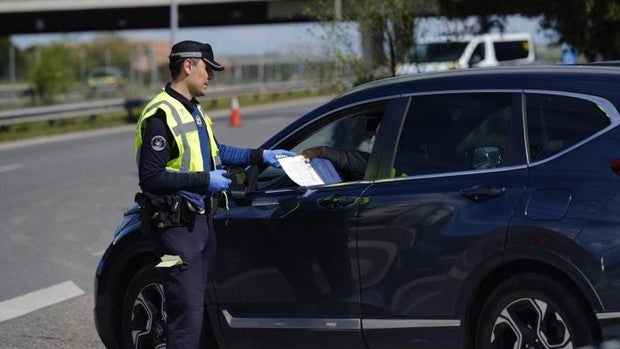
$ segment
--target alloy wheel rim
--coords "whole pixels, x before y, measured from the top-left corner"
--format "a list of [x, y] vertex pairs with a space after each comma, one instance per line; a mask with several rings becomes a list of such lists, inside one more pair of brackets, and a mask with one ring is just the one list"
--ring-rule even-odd
[[532, 298], [521, 298], [512, 302], [501, 311], [494, 323], [491, 333], [491, 346], [495, 348], [557, 349], [574, 349], [573, 339], [564, 319], [558, 311], [543, 300]]
[[131, 309], [131, 319], [129, 328], [134, 348], [152, 348], [157, 347], [164, 342], [164, 326], [166, 319], [164, 308], [164, 302], [165, 298], [162, 284], [152, 283], [143, 287], [137, 295], [135, 300]]

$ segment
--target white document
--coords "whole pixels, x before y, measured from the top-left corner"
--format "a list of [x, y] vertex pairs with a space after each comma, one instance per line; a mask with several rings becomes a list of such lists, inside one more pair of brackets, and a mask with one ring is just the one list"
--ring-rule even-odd
[[332, 163], [328, 159], [316, 158], [312, 159], [311, 162], [306, 162], [306, 158], [302, 155], [291, 157], [282, 157], [277, 159], [289, 178], [301, 186], [307, 186], [327, 184], [341, 182], [342, 180], [336, 171]]

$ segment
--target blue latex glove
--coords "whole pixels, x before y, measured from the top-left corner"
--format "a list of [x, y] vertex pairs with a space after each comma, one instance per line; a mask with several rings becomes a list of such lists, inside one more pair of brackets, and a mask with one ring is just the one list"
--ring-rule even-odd
[[278, 155], [279, 156], [296, 156], [297, 154], [293, 152], [285, 150], [279, 149], [275, 149], [277, 150], [265, 150], [264, 152], [263, 159], [264, 157], [264, 162], [269, 165], [276, 168], [282, 168], [277, 160]]
[[208, 189], [214, 192], [218, 192], [225, 191], [229, 186], [232, 181], [228, 178], [224, 177], [226, 170], [214, 170], [209, 172], [209, 184]]

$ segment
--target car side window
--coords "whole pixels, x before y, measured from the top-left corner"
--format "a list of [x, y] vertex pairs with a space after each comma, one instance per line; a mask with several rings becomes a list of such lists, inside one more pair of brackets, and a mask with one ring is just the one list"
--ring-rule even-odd
[[318, 129], [312, 134], [295, 146], [292, 150], [299, 154], [305, 149], [316, 146], [325, 146], [337, 148], [370, 152], [369, 142], [374, 133], [366, 128], [367, 122], [367, 117], [373, 117], [364, 113], [357, 113], [357, 114], [338, 119]]
[[607, 114], [595, 103], [587, 100], [568, 96], [526, 93], [526, 110], [529, 154], [531, 162], [542, 160], [578, 143], [600, 131], [610, 125], [611, 121]]
[[508, 93], [456, 93], [413, 97], [400, 137], [394, 163], [394, 176], [406, 176], [489, 169], [503, 166], [511, 123], [512, 107], [512, 96]]
[[[295, 140], [284, 147], [298, 154], [302, 154], [304, 150], [315, 147], [327, 147], [332, 150], [322, 156], [330, 160], [344, 182], [363, 179], [370, 154], [373, 148], [375, 139], [374, 135], [387, 107], [387, 101], [383, 101], [366, 105], [358, 106], [323, 117], [290, 137]], [[297, 186], [289, 180], [283, 170], [268, 167], [258, 175], [258, 189], [271, 189]]]
[[495, 42], [493, 43], [496, 57], [499, 62], [503, 61], [507, 61], [527, 58], [530, 50], [529, 43], [527, 40], [520, 40], [516, 41], [509, 41]]
[[474, 50], [468, 63], [471, 66], [479, 63], [485, 59], [485, 46], [484, 42], [482, 42], [477, 45]]

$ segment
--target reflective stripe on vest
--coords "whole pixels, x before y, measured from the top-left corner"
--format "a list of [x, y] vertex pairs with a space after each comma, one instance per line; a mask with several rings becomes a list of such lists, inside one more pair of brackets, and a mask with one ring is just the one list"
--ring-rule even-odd
[[[199, 171], [211, 171], [210, 164], [204, 164], [200, 146], [197, 127], [194, 118], [184, 105], [164, 91], [155, 97], [145, 108], [137, 124], [135, 148], [136, 153], [136, 157], [139, 156], [139, 150], [142, 143], [142, 130], [144, 123], [149, 117], [153, 116], [158, 109], [162, 109], [166, 115], [166, 123], [174, 138], [179, 150], [179, 157], [172, 159], [167, 163], [166, 169], [174, 171], [192, 172]], [[214, 165], [215, 163], [219, 153], [212, 130], [212, 122], [210, 118], [205, 115], [199, 106], [198, 109], [206, 123], [206, 129], [209, 137], [210, 155]]]

